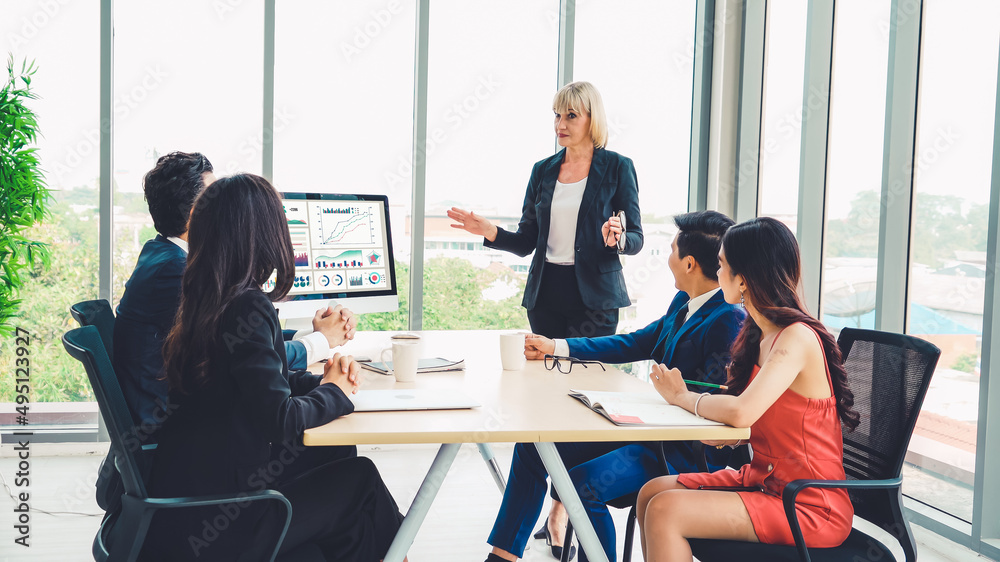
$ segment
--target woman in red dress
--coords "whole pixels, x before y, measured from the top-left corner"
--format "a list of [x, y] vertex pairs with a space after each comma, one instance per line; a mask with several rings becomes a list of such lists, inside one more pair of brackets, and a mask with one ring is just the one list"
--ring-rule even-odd
[[[728, 395], [689, 393], [678, 370], [655, 365], [651, 377], [656, 390], [669, 402], [701, 416], [739, 427], [751, 427], [752, 462], [736, 470], [666, 476], [649, 481], [640, 491], [637, 511], [645, 560], [659, 562], [693, 559], [687, 538], [711, 538], [794, 545], [780, 497], [785, 484], [797, 479], [844, 479], [841, 422], [852, 430], [859, 421], [836, 341], [817, 320], [806, 313], [799, 296], [800, 258], [797, 243], [788, 228], [772, 218], [760, 217], [731, 227], [724, 237], [720, 259], [719, 281], [728, 303], [743, 303], [749, 315], [733, 346]], [[854, 510], [845, 490], [807, 489], [798, 496], [796, 512], [808, 547], [839, 546], [850, 532]], [[737, 441], [706, 441], [712, 446], [738, 445]]]

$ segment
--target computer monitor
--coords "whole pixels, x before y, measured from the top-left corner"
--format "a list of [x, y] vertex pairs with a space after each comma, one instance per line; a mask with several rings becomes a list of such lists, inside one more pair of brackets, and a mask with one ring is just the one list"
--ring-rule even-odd
[[357, 313], [396, 311], [398, 303], [387, 195], [375, 195], [300, 193], [284, 192], [281, 196], [295, 257], [295, 282], [285, 302], [274, 303], [282, 319], [310, 318], [323, 306], [341, 304]]

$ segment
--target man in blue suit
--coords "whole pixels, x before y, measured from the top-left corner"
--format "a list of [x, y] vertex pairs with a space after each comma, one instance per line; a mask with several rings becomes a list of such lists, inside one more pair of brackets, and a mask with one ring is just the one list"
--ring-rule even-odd
[[[719, 384], [726, 382], [730, 348], [746, 317], [743, 309], [725, 302], [717, 280], [722, 235], [735, 222], [715, 210], [678, 215], [673, 219], [679, 231], [672, 243], [668, 264], [679, 291], [664, 316], [646, 327], [632, 333], [600, 337], [554, 340], [535, 335], [526, 337], [525, 354], [529, 359], [541, 359], [547, 354], [614, 363], [625, 363], [650, 359], [681, 371], [687, 379]], [[566, 443], [557, 445], [597, 532], [611, 560], [615, 559], [614, 525], [606, 506], [607, 501], [637, 491], [646, 481], [661, 474], [658, 460], [660, 443]], [[532, 528], [544, 498], [546, 472], [533, 446], [518, 444], [515, 449], [507, 490], [490, 542], [495, 547], [509, 535], [523, 536], [525, 527]], [[664, 442], [664, 449], [670, 473], [698, 471], [698, 463], [690, 442]], [[547, 524], [539, 533], [553, 545], [561, 545], [568, 515], [560, 502], [554, 500]], [[705, 451], [709, 467], [713, 470], [726, 466], [729, 452], [710, 448]], [[516, 514], [518, 509], [535, 514], [520, 521], [505, 521], [505, 513]], [[523, 509], [528, 501], [535, 502], [530, 509]], [[710, 389], [691, 386], [699, 393]]]

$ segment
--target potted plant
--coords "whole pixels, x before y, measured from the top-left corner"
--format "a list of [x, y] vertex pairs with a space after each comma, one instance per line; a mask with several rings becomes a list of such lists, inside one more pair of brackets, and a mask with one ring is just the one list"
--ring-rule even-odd
[[46, 244], [28, 239], [25, 231], [45, 218], [48, 212], [49, 194], [34, 144], [38, 133], [37, 119], [33, 111], [26, 106], [26, 101], [38, 98], [31, 90], [31, 78], [37, 70], [33, 62], [23, 61], [19, 72], [15, 73], [14, 59], [12, 54], [7, 63], [8, 76], [0, 91], [0, 333], [4, 334], [12, 332], [11, 319], [17, 315], [20, 302], [18, 292], [25, 275], [39, 268], [47, 267], [50, 258]]

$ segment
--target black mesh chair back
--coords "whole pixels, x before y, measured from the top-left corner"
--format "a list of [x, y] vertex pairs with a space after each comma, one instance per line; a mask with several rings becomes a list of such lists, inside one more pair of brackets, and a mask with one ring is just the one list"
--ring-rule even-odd
[[[844, 432], [844, 467], [848, 480], [880, 480], [900, 477], [907, 448], [940, 353], [936, 346], [915, 337], [871, 330], [844, 328], [838, 338], [849, 382], [855, 398], [854, 409], [861, 414], [861, 424], [852, 432]], [[882, 489], [849, 489], [850, 495], [857, 515], [900, 537], [898, 526], [905, 523], [898, 500], [899, 491]]]
[[[125, 494], [122, 498], [121, 512], [103, 520], [94, 541], [92, 553], [97, 561], [137, 561], [154, 513], [158, 510], [236, 504], [242, 505], [246, 502], [269, 501], [280, 504], [284, 518], [284, 526], [266, 530], [268, 543], [271, 553], [270, 560], [274, 560], [288, 527], [291, 516], [291, 506], [287, 499], [277, 491], [267, 490], [209, 496], [177, 498], [149, 498], [140, 468], [142, 455], [150, 455], [141, 446], [142, 440], [137, 438], [131, 415], [97, 326], [90, 325], [68, 331], [61, 339], [68, 353], [83, 364], [110, 435], [115, 456], [115, 464], [121, 474]], [[297, 549], [312, 555], [317, 554], [313, 545], [306, 545], [304, 549]]]
[[108, 358], [114, 358], [113, 343], [114, 315], [108, 301], [104, 299], [85, 301], [74, 304], [70, 308], [71, 316], [82, 326], [96, 326], [105, 348]]
[[[83, 363], [110, 436], [116, 453], [116, 464], [121, 474], [126, 494], [138, 497], [147, 497], [147, 493], [142, 479], [137, 456], [141, 455], [141, 440], [134, 440], [135, 427], [123, 393], [105, 349], [105, 345], [97, 327], [91, 325], [68, 331], [63, 338], [64, 347], [71, 356]], [[128, 446], [134, 442], [136, 446]]]

